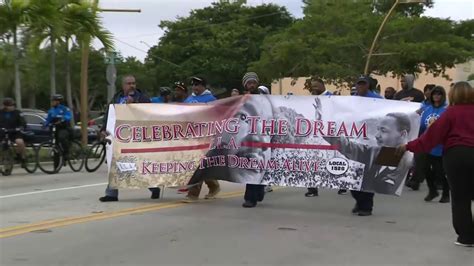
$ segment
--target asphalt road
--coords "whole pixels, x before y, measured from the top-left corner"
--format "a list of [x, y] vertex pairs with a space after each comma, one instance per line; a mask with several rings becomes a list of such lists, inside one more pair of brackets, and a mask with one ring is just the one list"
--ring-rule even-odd
[[[7, 265], [359, 265], [474, 265], [474, 249], [458, 247], [453, 244], [455, 238], [450, 219], [450, 205], [436, 202], [428, 203], [423, 201], [426, 191], [405, 191], [401, 198], [376, 195], [374, 216], [360, 217], [349, 214], [354, 202], [349, 195], [337, 195], [336, 191], [321, 189], [319, 197], [307, 198], [303, 196], [305, 189], [282, 188], [267, 194], [264, 202], [254, 209], [241, 208], [243, 186], [238, 184], [222, 183], [223, 190], [219, 199], [188, 204], [178, 202], [184, 196], [171, 189], [164, 190], [164, 199], [152, 200], [147, 190], [131, 190], [121, 191], [120, 202], [100, 203], [97, 198], [103, 195], [106, 180], [104, 167], [96, 173], [73, 173], [64, 168], [60, 174], [52, 175], [35, 174], [28, 175], [17, 168], [12, 176], [0, 178], [0, 265]], [[204, 187], [202, 195], [208, 191]]]

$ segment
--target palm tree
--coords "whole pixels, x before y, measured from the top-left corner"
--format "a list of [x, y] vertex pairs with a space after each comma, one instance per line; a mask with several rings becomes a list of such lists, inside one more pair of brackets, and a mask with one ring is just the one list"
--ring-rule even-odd
[[33, 41], [31, 45], [39, 49], [42, 43], [48, 41], [50, 45], [50, 85], [51, 95], [56, 94], [56, 45], [61, 39], [64, 32], [65, 20], [66, 19], [62, 11], [71, 2], [75, 2], [77, 1], [65, 0], [44, 0], [38, 1], [37, 5], [31, 7], [31, 12], [35, 22], [29, 25], [29, 31], [34, 35]]
[[27, 1], [19, 0], [7, 0], [4, 5], [0, 5], [0, 35], [5, 36], [7, 40], [13, 37], [13, 50], [12, 48], [14, 67], [14, 80], [15, 96], [18, 108], [22, 108], [21, 88], [20, 77], [20, 52], [18, 48], [18, 44], [19, 40], [18, 36], [20, 28], [25, 25], [25, 23], [29, 21], [29, 16], [30, 6]]
[[62, 9], [64, 19], [64, 30], [62, 38], [65, 43], [66, 54], [65, 58], [66, 74], [66, 96], [69, 107], [73, 107], [70, 70], [69, 53], [69, 43], [80, 43], [85, 40], [85, 35], [89, 35], [98, 38], [106, 50], [109, 50], [113, 48], [113, 39], [112, 34], [103, 27], [99, 17], [97, 15], [93, 10], [92, 5], [84, 1], [70, 3]]

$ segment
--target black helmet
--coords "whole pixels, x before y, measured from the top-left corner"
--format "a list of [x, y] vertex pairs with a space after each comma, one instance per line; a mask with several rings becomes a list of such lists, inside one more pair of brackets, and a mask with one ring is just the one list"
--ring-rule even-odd
[[160, 96], [167, 96], [171, 94], [171, 92], [170, 88], [166, 87], [161, 87], [160, 90]]
[[52, 94], [51, 100], [56, 101], [63, 101], [64, 99], [63, 95], [59, 94], [54, 94], [53, 96]]
[[15, 104], [15, 102], [13, 98], [6, 97], [8, 98], [4, 98], [3, 103], [4, 106], [14, 106]]

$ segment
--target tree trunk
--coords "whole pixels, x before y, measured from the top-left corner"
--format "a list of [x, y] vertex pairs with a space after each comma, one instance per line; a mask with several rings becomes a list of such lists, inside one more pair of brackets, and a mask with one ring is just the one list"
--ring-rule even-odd
[[17, 31], [16, 27], [13, 31], [13, 38], [14, 46], [13, 44], [14, 62], [14, 73], [15, 77], [14, 81], [15, 89], [15, 97], [17, 108], [20, 109], [22, 108], [21, 87], [20, 79], [19, 60], [19, 53], [17, 43]]
[[56, 81], [55, 77], [56, 71], [55, 62], [56, 64], [55, 57], [55, 40], [52, 34], [51, 34], [50, 38], [51, 44], [51, 62], [50, 77], [51, 95], [57, 94], [56, 93]]
[[[69, 38], [66, 37], [66, 41], [65, 45], [66, 49], [65, 53], [65, 57], [66, 77], [66, 95], [67, 103], [73, 114], [75, 110], [72, 99], [71, 79], [70, 67], [69, 52]], [[71, 120], [71, 124], [74, 125], [75, 123], [74, 118], [74, 114]]]
[[87, 144], [88, 138], [87, 132], [88, 112], [88, 71], [89, 51], [90, 37], [86, 35], [82, 42], [82, 49], [81, 72], [80, 90], [81, 108], [81, 141], [84, 148]]
[[30, 96], [28, 98], [28, 104], [29, 108], [36, 108], [36, 95], [35, 97], [36, 93], [37, 89], [36, 90], [36, 85], [33, 85], [33, 86], [30, 92]]

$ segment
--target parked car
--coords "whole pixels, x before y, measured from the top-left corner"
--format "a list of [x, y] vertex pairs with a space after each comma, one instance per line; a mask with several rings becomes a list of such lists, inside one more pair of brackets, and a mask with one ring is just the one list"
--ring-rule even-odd
[[[50, 128], [44, 128], [43, 126], [46, 120], [47, 113], [43, 112], [36, 112], [38, 111], [31, 112], [22, 110], [25, 120], [27, 124], [26, 131], [31, 131], [35, 134], [25, 139], [28, 143], [32, 143], [35, 144], [44, 142], [50, 140], [51, 136]], [[97, 138], [96, 131], [92, 128], [88, 128], [88, 142], [90, 143], [94, 142]], [[73, 127], [74, 138], [79, 139], [81, 135], [81, 129], [78, 125]]]

